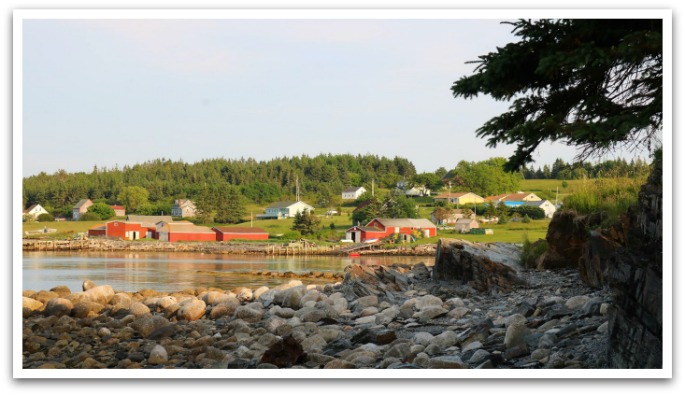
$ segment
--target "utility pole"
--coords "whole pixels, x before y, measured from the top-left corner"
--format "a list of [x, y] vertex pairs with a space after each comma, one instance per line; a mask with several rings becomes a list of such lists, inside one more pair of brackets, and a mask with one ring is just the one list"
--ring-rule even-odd
[[376, 196], [375, 195], [375, 181], [376, 180], [372, 179], [372, 197]]
[[296, 176], [296, 201], [298, 202], [300, 201], [299, 192], [299, 176]]

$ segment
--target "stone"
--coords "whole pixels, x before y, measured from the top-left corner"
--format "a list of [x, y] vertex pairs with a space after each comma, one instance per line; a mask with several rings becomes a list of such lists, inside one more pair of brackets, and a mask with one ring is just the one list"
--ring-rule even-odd
[[523, 323], [515, 322], [508, 325], [504, 340], [504, 344], [506, 348], [511, 348], [516, 346], [527, 345], [524, 338], [530, 333], [530, 329]]
[[363, 330], [352, 337], [351, 340], [354, 343], [371, 343], [380, 345], [389, 344], [397, 339], [395, 332], [390, 330], [379, 330], [364, 328]]
[[429, 361], [428, 366], [429, 369], [461, 369], [468, 368], [468, 365], [463, 362], [459, 356], [454, 355], [452, 356], [443, 356], [431, 358]]
[[90, 315], [95, 315], [101, 311], [104, 307], [103, 305], [95, 302], [82, 301], [75, 304], [71, 311], [71, 315], [77, 318], [84, 318]]
[[475, 350], [481, 349], [483, 346], [483, 345], [480, 341], [476, 340], [467, 344], [466, 346], [462, 347], [462, 353], [464, 353]]
[[431, 333], [427, 332], [416, 332], [412, 337], [412, 342], [416, 344], [424, 346], [424, 347], [428, 345], [434, 337]]
[[578, 295], [570, 298], [565, 302], [564, 306], [569, 309], [577, 309], [583, 307], [590, 299], [588, 296], [584, 295]]
[[391, 357], [398, 358], [401, 360], [403, 360], [410, 354], [411, 350], [410, 351], [412, 343], [408, 342], [400, 342], [402, 343], [397, 343], [387, 350], [383, 356], [384, 359], [391, 358]]
[[285, 368], [290, 367], [298, 363], [305, 353], [301, 344], [291, 336], [288, 336], [275, 343], [265, 351], [260, 360], [260, 363], [269, 363], [281, 368]]
[[321, 351], [326, 347], [327, 343], [320, 334], [316, 334], [305, 339], [300, 343], [305, 352], [311, 352], [316, 350]]
[[536, 361], [540, 361], [550, 355], [550, 350], [548, 349], [542, 349], [541, 348], [534, 350], [531, 354], [531, 360]]
[[93, 281], [89, 280], [84, 280], [82, 284], [82, 290], [85, 291], [96, 287], [97, 286]]
[[449, 330], [441, 333], [435, 336], [431, 340], [429, 344], [437, 346], [441, 350], [443, 350], [454, 345], [458, 342], [459, 336], [453, 331]]
[[189, 321], [194, 321], [200, 319], [205, 314], [206, 304], [201, 300], [191, 300], [181, 306], [177, 313], [176, 313], [179, 318]]
[[324, 365], [324, 369], [355, 369], [356, 367], [354, 363], [345, 360], [339, 359], [334, 359]]
[[28, 309], [32, 311], [40, 310], [44, 305], [43, 303], [37, 300], [30, 298], [26, 297], [22, 297], [22, 308], [24, 308]]
[[360, 311], [366, 308], [371, 307], [377, 307], [379, 302], [377, 296], [373, 295], [368, 295], [370, 296], [361, 297], [356, 300], [355, 305], [355, 309]]
[[479, 365], [490, 358], [491, 353], [483, 349], [478, 349], [471, 357], [468, 361], [469, 364], [475, 365]]
[[600, 313], [601, 315], [605, 315], [608, 313], [610, 305], [609, 303], [602, 303], [600, 307]]
[[609, 323], [610, 322], [606, 321], [597, 328], [597, 332], [603, 334], [608, 332], [608, 329]]
[[113, 298], [115, 293], [113, 289], [110, 285], [104, 285], [102, 286], [98, 286], [85, 290], [82, 294], [87, 300], [101, 304], [105, 305], [109, 303], [112, 298]]
[[422, 323], [426, 323], [431, 320], [440, 316], [447, 314], [449, 312], [440, 306], [432, 305], [426, 307], [413, 315], [413, 318], [415, 318]]
[[139, 302], [132, 302], [129, 308], [129, 313], [134, 315], [134, 316], [138, 317], [151, 314], [151, 311], [149, 307], [143, 303]]
[[168, 361], [168, 357], [167, 350], [161, 345], [157, 344], [152, 349], [148, 358], [148, 363], [153, 365], [162, 364], [166, 363]]
[[456, 298], [451, 298], [445, 301], [445, 303], [449, 308], [453, 309], [459, 307], [466, 307], [466, 305], [464, 301], [459, 297], [454, 297]]
[[74, 306], [71, 301], [66, 299], [57, 297], [49, 300], [46, 305], [44, 310], [44, 314], [51, 316], [55, 316], [70, 315], [71, 311]]
[[430, 272], [424, 262], [415, 264], [412, 268], [411, 271], [415, 280], [422, 281], [429, 280], [430, 278]]
[[363, 309], [359, 314], [360, 318], [361, 317], [371, 316], [377, 314], [379, 311], [377, 307], [371, 306], [373, 307], [368, 307]]
[[448, 317], [455, 319], [460, 319], [469, 313], [470, 313], [470, 309], [466, 307], [455, 307], [454, 309], [450, 310], [447, 314]]
[[524, 283], [517, 273], [521, 268], [517, 257], [521, 254], [518, 246], [488, 245], [476, 243], [472, 243], [462, 240], [442, 238], [438, 241], [433, 276], [434, 280], [456, 280], [464, 284], [469, 284], [478, 291], [487, 292], [491, 290], [509, 292], [514, 285]]
[[414, 308], [418, 310], [422, 310], [429, 307], [437, 306], [442, 308], [443, 302], [441, 299], [435, 296], [428, 294], [417, 299]]
[[264, 311], [258, 309], [250, 308], [247, 306], [241, 306], [236, 309], [235, 314], [235, 318], [240, 319], [246, 322], [251, 323], [255, 323], [260, 321], [264, 314]]
[[325, 312], [315, 307], [306, 307], [301, 309], [295, 313], [295, 317], [297, 317], [303, 322], [317, 322], [323, 320], [327, 316]]

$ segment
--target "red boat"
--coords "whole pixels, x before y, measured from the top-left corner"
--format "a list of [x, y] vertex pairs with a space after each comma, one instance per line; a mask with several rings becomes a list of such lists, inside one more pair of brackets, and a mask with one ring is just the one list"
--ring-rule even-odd
[[358, 253], [351, 253], [347, 256], [352, 257], [358, 257], [361, 255]]

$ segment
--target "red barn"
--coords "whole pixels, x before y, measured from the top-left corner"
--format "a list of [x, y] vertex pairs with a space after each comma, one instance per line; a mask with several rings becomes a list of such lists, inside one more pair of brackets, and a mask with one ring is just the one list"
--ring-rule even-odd
[[269, 236], [268, 233], [264, 229], [251, 227], [215, 227], [211, 229], [216, 233], [216, 241], [225, 241], [237, 239], [250, 240], [267, 240]]
[[358, 242], [363, 242], [370, 239], [387, 237], [397, 233], [406, 235], [410, 235], [419, 230], [424, 237], [432, 237], [437, 235], [437, 227], [430, 221], [426, 219], [401, 218], [399, 219], [375, 218], [363, 227], [356, 226], [351, 228], [346, 231], [346, 238]]
[[88, 230], [88, 235], [89, 237], [93, 237], [106, 236], [106, 232], [107, 226], [104, 224], [100, 225], [98, 225], [93, 227]]
[[184, 221], [182, 222], [163, 222], [158, 224], [157, 229], [158, 239], [162, 241], [176, 242], [181, 241], [216, 241], [216, 233], [211, 229], [207, 227], [199, 226], [189, 222]]
[[109, 238], [119, 238], [125, 240], [135, 240], [143, 238], [151, 238], [154, 236], [149, 228], [138, 222], [130, 222], [115, 220], [117, 221], [111, 221], [106, 224], [106, 232], [105, 236]]

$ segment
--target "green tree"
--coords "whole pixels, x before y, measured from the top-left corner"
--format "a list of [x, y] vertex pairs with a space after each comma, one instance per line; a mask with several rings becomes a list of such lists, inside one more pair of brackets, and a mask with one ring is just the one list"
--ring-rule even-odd
[[117, 200], [123, 204], [129, 211], [133, 212], [137, 212], [137, 209], [147, 203], [148, 203], [148, 192], [145, 188], [138, 186], [128, 186], [124, 187], [117, 197]]
[[318, 229], [320, 223], [320, 219], [316, 216], [309, 210], [305, 210], [302, 212], [298, 211], [295, 215], [293, 225], [290, 229], [298, 232], [302, 235], [311, 235], [315, 233]]
[[486, 138], [488, 147], [495, 147], [500, 143], [517, 145], [515, 153], [507, 160], [506, 169], [513, 172], [532, 159], [532, 154], [542, 141], [560, 141], [579, 147], [581, 159], [603, 154], [620, 146], [651, 148], [662, 126], [663, 49], [661, 20], [639, 19], [571, 19], [546, 20], [521, 20], [511, 23], [517, 40], [479, 58], [474, 74], [462, 77], [451, 86], [455, 97], [472, 98], [481, 93], [502, 101], [514, 100], [508, 111], [488, 121], [476, 131], [479, 137]]
[[505, 158], [496, 157], [480, 162], [472, 162], [460, 161], [452, 173], [456, 181], [452, 184], [457, 186], [462, 190], [469, 191], [484, 196], [494, 195], [514, 191], [519, 189], [520, 182], [522, 177], [520, 173], [509, 173], [505, 172], [504, 167], [506, 160]]
[[107, 220], [115, 215], [114, 209], [110, 206], [105, 203], [95, 203], [89, 207], [87, 211], [89, 213], [94, 213], [98, 215], [102, 220]]

